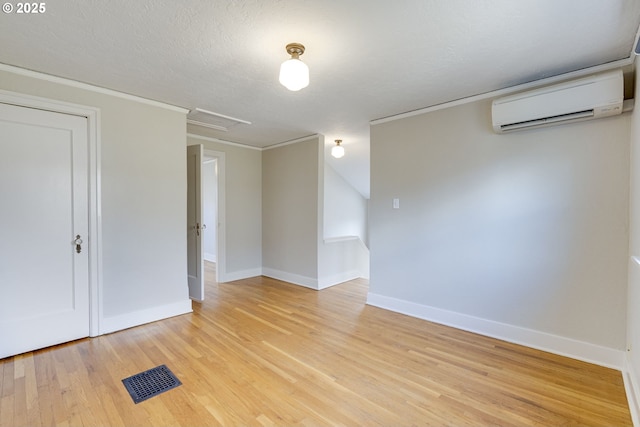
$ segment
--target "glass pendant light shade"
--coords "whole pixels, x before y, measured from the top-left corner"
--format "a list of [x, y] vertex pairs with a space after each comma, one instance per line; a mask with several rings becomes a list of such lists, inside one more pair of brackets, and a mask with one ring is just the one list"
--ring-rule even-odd
[[337, 158], [341, 158], [344, 156], [345, 152], [344, 148], [340, 145], [342, 141], [340, 140], [336, 140], [336, 145], [332, 147], [331, 154], [333, 157]]
[[280, 69], [279, 80], [281, 84], [291, 91], [297, 91], [308, 86], [309, 82], [309, 69], [307, 65], [297, 58], [292, 58], [282, 63]]
[[308, 86], [309, 82], [309, 69], [307, 65], [302, 62], [299, 58], [305, 51], [304, 45], [297, 43], [291, 43], [286, 46], [287, 53], [291, 55], [291, 58], [284, 62], [280, 68], [279, 80], [281, 84], [291, 91], [297, 91]]

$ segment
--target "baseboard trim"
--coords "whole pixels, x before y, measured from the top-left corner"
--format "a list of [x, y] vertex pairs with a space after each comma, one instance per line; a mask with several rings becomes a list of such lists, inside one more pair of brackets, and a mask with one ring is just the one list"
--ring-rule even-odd
[[274, 269], [267, 268], [257, 269], [247, 270], [226, 275], [225, 282], [244, 279], [261, 275], [290, 283], [316, 290], [321, 290], [354, 279], [361, 278], [361, 273], [355, 270], [328, 277], [317, 279], [309, 277]]
[[234, 272], [224, 274], [224, 280], [219, 280], [222, 282], [228, 282], [245, 279], [262, 275], [262, 268], [257, 268], [255, 269], [251, 269]]
[[320, 290], [318, 280], [310, 277], [304, 276], [269, 268], [262, 268], [262, 275], [301, 286], [309, 288], [316, 290]]
[[362, 277], [358, 270], [352, 270], [331, 276], [318, 279], [318, 288], [319, 290], [323, 289], [342, 283]]
[[100, 323], [101, 329], [100, 333], [105, 334], [118, 331], [172, 317], [192, 312], [192, 304], [190, 299], [185, 300], [161, 306], [146, 309], [111, 317], [104, 317]]
[[392, 311], [467, 331], [491, 337], [587, 362], [622, 371], [624, 367], [625, 351], [618, 350], [547, 333], [480, 318], [394, 298], [368, 292], [367, 304]]
[[216, 254], [207, 253], [205, 252], [203, 257], [205, 261], [213, 262], [217, 262], [217, 258]]
[[638, 382], [638, 376], [629, 359], [629, 353], [627, 353], [625, 359], [625, 368], [623, 372], [623, 377], [626, 395], [627, 397], [629, 408], [634, 426], [640, 426], [640, 385]]

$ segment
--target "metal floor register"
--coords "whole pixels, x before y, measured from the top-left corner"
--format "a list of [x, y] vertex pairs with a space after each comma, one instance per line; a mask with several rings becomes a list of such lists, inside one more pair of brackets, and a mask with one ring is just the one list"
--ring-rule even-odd
[[127, 390], [136, 404], [169, 390], [177, 387], [182, 384], [174, 374], [164, 364], [157, 367], [132, 376], [122, 380]]

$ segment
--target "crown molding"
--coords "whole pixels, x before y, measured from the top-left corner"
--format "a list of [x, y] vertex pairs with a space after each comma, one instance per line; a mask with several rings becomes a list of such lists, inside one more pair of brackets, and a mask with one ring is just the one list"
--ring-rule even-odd
[[227, 145], [234, 146], [241, 148], [250, 149], [260, 151], [264, 150], [262, 148], [248, 145], [229, 141], [224, 140], [216, 138], [204, 136], [196, 134], [191, 133], [187, 133], [187, 137], [218, 143]]
[[2, 63], [0, 63], [0, 71], [4, 71], [23, 76], [37, 79], [67, 86], [116, 97], [153, 106], [181, 113], [186, 114], [190, 111], [185, 108], [125, 93], [65, 78], [55, 76], [10, 65]]
[[459, 99], [415, 110], [376, 119], [369, 121], [370, 125], [376, 125], [405, 118], [423, 114], [465, 104], [490, 98], [500, 97], [517, 92], [570, 79], [582, 77], [587, 75], [624, 67], [632, 65], [635, 58], [631, 57], [567, 73], [506, 88]]
[[262, 149], [263, 151], [277, 148], [285, 146], [302, 142], [316, 138], [320, 137], [319, 136], [318, 134], [313, 134], [307, 136], [279, 143], [277, 143], [273, 145], [267, 146]]

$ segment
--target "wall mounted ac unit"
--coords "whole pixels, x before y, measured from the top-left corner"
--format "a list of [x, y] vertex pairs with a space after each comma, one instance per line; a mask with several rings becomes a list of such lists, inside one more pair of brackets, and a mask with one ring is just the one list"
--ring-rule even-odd
[[621, 114], [623, 110], [623, 75], [621, 69], [549, 86], [518, 94], [494, 100], [492, 104], [492, 116], [494, 132], [500, 133], [586, 120]]

